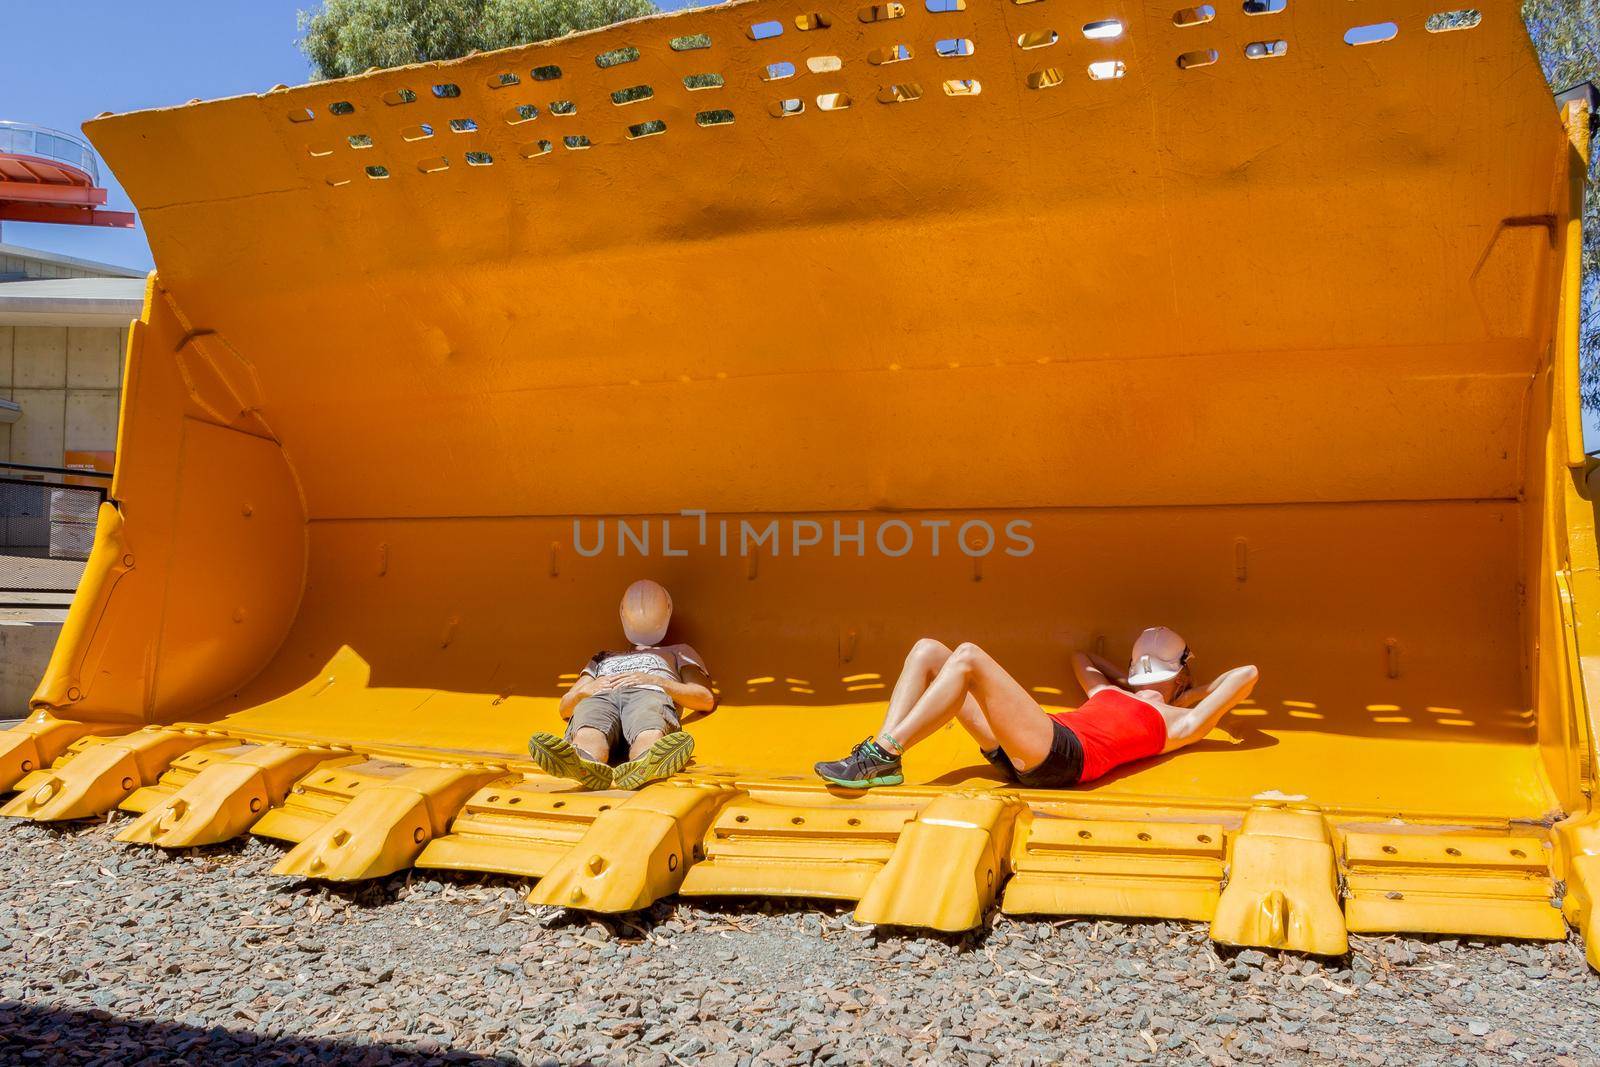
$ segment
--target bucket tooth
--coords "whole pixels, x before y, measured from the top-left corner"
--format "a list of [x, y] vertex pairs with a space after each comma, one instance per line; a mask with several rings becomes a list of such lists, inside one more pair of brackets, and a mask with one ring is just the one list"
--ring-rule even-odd
[[1020, 817], [1012, 848], [1013, 875], [1005, 890], [1001, 909], [1008, 914], [1092, 915], [1144, 917], [1206, 921], [1214, 916], [1223, 879], [1226, 835], [1222, 824], [1054, 817], [1047, 802]]
[[749, 795], [728, 801], [717, 813], [703, 841], [704, 859], [691, 866], [679, 890], [684, 895], [750, 895], [859, 900], [891, 857], [903, 828], [929, 803], [927, 797], [887, 790], [876, 791], [868, 798], [842, 798], [818, 787], [764, 789], [752, 786]]
[[1008, 870], [1010, 838], [1022, 802], [1009, 792], [971, 795], [942, 795], [933, 800], [904, 828], [887, 863], [872, 880], [855, 911], [856, 921], [960, 931], [980, 925]]
[[531, 903], [610, 913], [635, 911], [677, 891], [701, 847], [701, 841], [718, 810], [738, 793], [733, 787], [673, 781], [653, 784], [596, 818], [587, 832], [537, 885], [527, 899]]
[[1596, 922], [1600, 908], [1600, 816], [1592, 814], [1569, 820], [1557, 827], [1557, 836], [1566, 890], [1563, 898], [1562, 907], [1565, 918], [1578, 929], [1584, 941], [1587, 961], [1593, 969], [1600, 971], [1600, 923]]
[[410, 867], [429, 839], [445, 832], [453, 815], [481, 785], [504, 774], [504, 770], [479, 767], [414, 767], [404, 773], [357, 793], [340, 811], [283, 857], [272, 873], [344, 882], [379, 877]]
[[1344, 909], [1347, 927], [1351, 931], [1438, 933], [1559, 940], [1568, 935], [1550, 868], [1547, 841], [1531, 834], [1489, 830], [1418, 833], [1417, 828], [1343, 827], [1337, 832], [1346, 897]]
[[28, 787], [0, 809], [0, 815], [47, 821], [69, 820], [99, 815], [115, 807], [137, 788], [153, 783], [178, 755], [216, 739], [202, 731], [164, 728], [149, 728], [124, 736], [107, 739], [93, 737], [82, 739], [38, 780], [30, 779]]
[[431, 839], [413, 864], [417, 867], [490, 872], [542, 878], [582, 839], [596, 819], [625, 802], [631, 794], [619, 791], [584, 791], [574, 782], [538, 773], [513, 773], [488, 782], [469, 798], [451, 823], [449, 833]]
[[1250, 809], [1230, 844], [1229, 879], [1219, 898], [1210, 931], [1212, 939], [1227, 944], [1289, 950], [1321, 955], [1341, 955], [1348, 950], [1347, 930], [1339, 904], [1335, 855], [1321, 810], [1309, 805], [1286, 807], [1258, 805]]
[[73, 722], [39, 713], [0, 733], [0, 792], [11, 791], [29, 774], [48, 768], [75, 742], [87, 736], [105, 736], [126, 733], [134, 728], [129, 725]]
[[[120, 841], [150, 844], [171, 848], [216, 844], [246, 832], [267, 810], [281, 803], [294, 781], [308, 771], [336, 758], [331, 750], [271, 744], [236, 746], [218, 753], [192, 752], [179, 758], [163, 780], [183, 777], [176, 790], [150, 804], [143, 814], [117, 836]], [[213, 760], [200, 767], [177, 767], [188, 760]]]

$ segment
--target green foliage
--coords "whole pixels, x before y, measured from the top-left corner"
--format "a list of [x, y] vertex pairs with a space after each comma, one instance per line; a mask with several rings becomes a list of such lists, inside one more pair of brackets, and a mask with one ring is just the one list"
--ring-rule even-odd
[[301, 47], [317, 79], [354, 75], [373, 67], [393, 67], [417, 62], [458, 58], [475, 50], [486, 51], [553, 38], [653, 13], [658, 10], [652, 0], [324, 0], [319, 10], [300, 12]]
[[[1524, 0], [1522, 11], [1548, 81], [1554, 91], [1562, 91], [1586, 80], [1600, 85], [1600, 0]], [[1600, 409], [1600, 151], [1593, 152], [1584, 215], [1582, 362], [1581, 392], [1585, 407], [1592, 411]]]

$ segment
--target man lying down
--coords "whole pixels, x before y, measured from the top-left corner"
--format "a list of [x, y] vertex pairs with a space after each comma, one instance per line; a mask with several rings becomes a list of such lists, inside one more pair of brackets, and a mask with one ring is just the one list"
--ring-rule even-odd
[[1088, 698], [1075, 712], [1048, 712], [989, 655], [973, 643], [953, 649], [928, 637], [915, 643], [893, 691], [886, 717], [876, 735], [861, 742], [845, 758], [815, 764], [817, 776], [835, 785], [858, 789], [903, 783], [902, 754], [954, 718], [975, 738], [984, 757], [1011, 780], [1030, 788], [1061, 788], [1087, 783], [1124, 764], [1176, 750], [1204, 737], [1227, 712], [1249, 695], [1259, 675], [1254, 665], [1237, 667], [1196, 688], [1194, 684], [1191, 649], [1181, 636], [1164, 626], [1145, 629], [1134, 644], [1127, 672], [1095, 654], [1078, 652], [1073, 655], [1073, 669]]
[[595, 653], [560, 702], [559, 712], [570, 723], [564, 737], [538, 732], [529, 739], [530, 757], [552, 776], [574, 779], [588, 789], [635, 789], [681, 771], [691, 760], [694, 739], [681, 729], [679, 710], [711, 711], [715, 705], [710, 676], [700, 655], [687, 644], [660, 645], [670, 622], [673, 604], [666, 590], [654, 581], [640, 580], [626, 590], [619, 612], [629, 649]]

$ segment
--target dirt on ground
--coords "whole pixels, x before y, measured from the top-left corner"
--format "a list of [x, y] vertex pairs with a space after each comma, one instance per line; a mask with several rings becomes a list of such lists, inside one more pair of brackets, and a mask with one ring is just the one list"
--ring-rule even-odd
[[992, 919], [983, 929], [954, 937], [857, 925], [846, 906], [797, 901], [667, 901], [634, 916], [601, 918], [526, 905], [526, 881], [414, 871], [361, 885], [310, 884], [269, 874], [283, 848], [259, 839], [175, 854], [113, 842], [123, 818], [59, 827], [0, 821], [0, 1061], [8, 1063], [461, 1063], [709, 1065], [1157, 1063], [1600, 1064], [1600, 977], [1586, 968], [1581, 943], [1501, 943], [1478, 940], [1357, 937], [1347, 958], [1327, 959], [1216, 947], [1199, 923]]

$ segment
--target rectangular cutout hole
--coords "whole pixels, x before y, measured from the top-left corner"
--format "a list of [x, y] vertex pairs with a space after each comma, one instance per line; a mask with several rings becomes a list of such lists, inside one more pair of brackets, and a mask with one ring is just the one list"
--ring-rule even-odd
[[408, 142], [416, 141], [431, 138], [434, 134], [433, 127], [429, 124], [424, 123], [406, 127], [401, 132], [402, 138]]
[[288, 122], [299, 123], [313, 121], [315, 116], [311, 109], [307, 108], [302, 108], [287, 113]]
[[805, 108], [804, 101], [798, 98], [789, 98], [773, 102], [769, 107], [769, 113], [776, 117], [791, 117], [803, 113]]
[[666, 132], [666, 125], [664, 121], [659, 119], [653, 119], [628, 126], [628, 136], [630, 140], [641, 139]]
[[921, 98], [923, 94], [921, 86], [916, 83], [900, 83], [881, 87], [877, 94], [877, 98], [880, 103], [889, 104], [913, 101]]
[[373, 142], [371, 136], [364, 133], [351, 135], [347, 138], [347, 142], [352, 149], [367, 149], [373, 147]]
[[965, 38], [951, 38], [935, 41], [935, 51], [938, 56], [947, 58], [964, 57], [974, 54], [975, 48], [973, 41]]
[[461, 92], [459, 86], [453, 83], [442, 83], [433, 85], [432, 90], [433, 95], [437, 98], [443, 99], [456, 98], [460, 96]]
[[902, 18], [905, 14], [904, 4], [891, 0], [891, 2], [868, 5], [858, 10], [858, 20], [863, 23], [872, 23]]
[[1030, 50], [1052, 46], [1059, 40], [1059, 34], [1052, 29], [1041, 29], [1021, 33], [1017, 39], [1017, 46], [1023, 50]]
[[734, 123], [734, 113], [727, 109], [714, 109], [696, 113], [696, 124], [702, 127], [707, 127]]
[[815, 74], [836, 72], [842, 69], [842, 60], [837, 56], [813, 56], [806, 59], [807, 70]]
[[524, 143], [517, 148], [518, 154], [524, 159], [530, 159], [549, 154], [554, 147], [550, 141], [541, 139], [536, 141]]
[[638, 85], [614, 91], [610, 94], [614, 105], [620, 106], [652, 98], [654, 94], [653, 88], [648, 85]]
[[1116, 19], [1106, 19], [1086, 23], [1082, 28], [1082, 33], [1085, 38], [1091, 40], [1113, 40], [1121, 37], [1124, 28], [1122, 22]]
[[570, 150], [577, 150], [586, 149], [592, 147], [592, 143], [586, 135], [568, 135], [563, 138], [563, 142], [566, 148]]
[[1287, 0], [1243, 0], [1242, 7], [1245, 14], [1252, 15], [1276, 14], [1286, 10]]
[[780, 36], [783, 32], [783, 25], [775, 20], [768, 20], [750, 25], [747, 30], [747, 34], [751, 40], [762, 40]]
[[827, 15], [815, 12], [798, 15], [795, 19], [795, 24], [798, 30], [805, 32], [830, 28], [831, 20]]
[[1244, 49], [1245, 56], [1250, 59], [1276, 58], [1285, 55], [1288, 49], [1287, 40], [1256, 41], [1247, 44]]
[[852, 103], [851, 98], [845, 93], [831, 93], [819, 94], [816, 98], [817, 107], [823, 111], [836, 111], [848, 109]]
[[926, 10], [931, 13], [947, 13], [961, 11], [966, 9], [966, 0], [925, 0]]
[[1026, 84], [1030, 89], [1041, 90], [1059, 86], [1065, 80], [1063, 72], [1057, 67], [1044, 67], [1030, 73], [1026, 79]]
[[1088, 73], [1091, 80], [1115, 80], [1123, 77], [1125, 73], [1125, 64], [1119, 60], [1104, 60], [1089, 64]]
[[981, 94], [981, 84], [975, 79], [951, 79], [943, 82], [943, 90], [946, 95], [954, 97], [975, 96]]
[[682, 52], [709, 48], [711, 44], [711, 37], [707, 34], [693, 34], [672, 38], [669, 42], [669, 47], [674, 51]]
[[1435, 13], [1427, 18], [1425, 27], [1428, 32], [1437, 33], [1475, 28], [1482, 22], [1482, 13], [1476, 9], [1457, 9], [1457, 10]]
[[449, 160], [441, 156], [422, 160], [417, 164], [419, 172], [426, 174], [436, 173], [449, 169]]
[[486, 87], [493, 90], [520, 84], [520, 78], [513, 72], [501, 72], [491, 75], [486, 81]]
[[494, 164], [493, 158], [490, 153], [482, 151], [470, 151], [465, 154], [465, 160], [471, 166], [486, 166]]
[[683, 83], [686, 89], [693, 91], [711, 88], [721, 88], [724, 84], [724, 80], [721, 74], [710, 72], [684, 76]]
[[531, 69], [530, 73], [534, 80], [542, 82], [560, 79], [562, 75], [562, 69], [556, 65], [546, 65]]
[[1217, 16], [1214, 6], [1210, 4], [1203, 4], [1197, 6], [1181, 9], [1174, 13], [1173, 20], [1174, 26], [1185, 27], [1200, 25], [1211, 22]]
[[538, 110], [536, 106], [531, 104], [520, 104], [509, 109], [502, 115], [507, 125], [517, 125], [537, 118]]
[[449, 120], [449, 126], [452, 132], [459, 133], [475, 132], [478, 128], [477, 123], [472, 118], [458, 118]]
[[632, 45], [623, 46], [598, 54], [595, 58], [596, 66], [603, 69], [637, 61], [640, 55], [639, 50]]
[[408, 88], [399, 88], [383, 93], [382, 100], [387, 106], [398, 106], [414, 102], [417, 98], [415, 93]]
[[1204, 49], [1183, 53], [1177, 57], [1177, 64], [1180, 69], [1187, 70], [1212, 65], [1218, 61], [1219, 55], [1217, 49]]
[[551, 115], [562, 116], [568, 116], [576, 114], [577, 109], [575, 103], [569, 100], [559, 100], [551, 102], [548, 109]]
[[868, 53], [867, 59], [870, 64], [877, 65], [885, 65], [912, 59], [914, 55], [912, 48], [906, 44], [901, 43], [883, 46]]
[[763, 80], [768, 81], [784, 80], [795, 75], [795, 68], [793, 62], [782, 61], [766, 65], [763, 75]]
[[1384, 43], [1394, 39], [1398, 33], [1398, 25], [1393, 21], [1352, 27], [1344, 34], [1344, 41], [1347, 45], [1356, 46]]
[[337, 101], [330, 104], [329, 109], [330, 114], [337, 116], [341, 116], [353, 114], [356, 110], [354, 105], [347, 101]]

